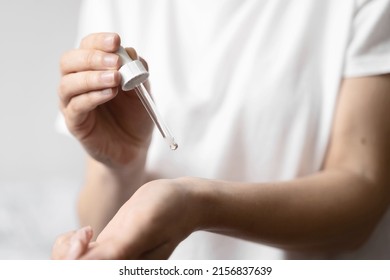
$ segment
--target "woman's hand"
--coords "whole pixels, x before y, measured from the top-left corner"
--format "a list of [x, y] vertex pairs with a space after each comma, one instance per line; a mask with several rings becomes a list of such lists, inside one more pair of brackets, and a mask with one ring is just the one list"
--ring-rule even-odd
[[[120, 167], [132, 161], [141, 151], [145, 151], [149, 144], [153, 125], [141, 102], [133, 91], [123, 92], [120, 88], [121, 77], [118, 71], [121, 62], [119, 56], [115, 53], [120, 45], [120, 37], [113, 33], [99, 33], [89, 35], [82, 40], [79, 49], [72, 50], [64, 54], [61, 60], [61, 69], [62, 77], [59, 89], [60, 106], [70, 131], [81, 143], [89, 154], [96, 160], [109, 166]], [[129, 55], [137, 59], [137, 55], [133, 49], [127, 49]]]
[[[87, 245], [81, 241], [76, 242], [79, 249], [78, 254], [71, 252], [67, 254], [55, 250], [66, 251], [71, 246], [55, 246], [53, 250], [53, 256], [62, 256], [86, 259], [167, 259], [179, 243], [200, 226], [199, 219], [202, 212], [200, 208], [192, 179], [185, 178], [172, 180], [158, 180], [150, 182], [142, 186], [123, 206], [108, 224], [94, 242]], [[64, 244], [65, 237], [60, 237], [56, 244], [60, 243]]]
[[188, 183], [189, 179], [178, 179], [174, 180], [158, 180], [150, 182], [141, 187], [123, 206], [97, 238], [95, 246], [82, 256], [83, 259], [167, 259], [171, 254], [178, 244], [190, 234], [197, 229], [198, 217], [199, 212], [197, 208], [196, 198], [192, 194], [192, 185]]

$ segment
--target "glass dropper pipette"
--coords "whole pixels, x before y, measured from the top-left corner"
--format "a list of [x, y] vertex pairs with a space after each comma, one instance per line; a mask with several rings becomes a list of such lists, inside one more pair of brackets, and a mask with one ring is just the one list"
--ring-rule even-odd
[[122, 77], [122, 90], [127, 91], [134, 89], [146, 110], [154, 123], [160, 132], [162, 136], [166, 141], [171, 149], [172, 150], [176, 150], [178, 147], [178, 145], [158, 111], [156, 106], [153, 100], [143, 84], [148, 78], [149, 74], [143, 65], [141, 61], [131, 59], [125, 49], [121, 45], [117, 53], [120, 57], [122, 61], [122, 65], [119, 71]]

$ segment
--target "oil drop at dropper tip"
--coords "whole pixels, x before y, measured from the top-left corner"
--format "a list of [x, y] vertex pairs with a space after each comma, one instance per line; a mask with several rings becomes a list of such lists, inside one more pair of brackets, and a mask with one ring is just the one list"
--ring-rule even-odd
[[174, 142], [171, 144], [170, 145], [170, 149], [172, 150], [176, 150], [178, 148], [178, 144]]

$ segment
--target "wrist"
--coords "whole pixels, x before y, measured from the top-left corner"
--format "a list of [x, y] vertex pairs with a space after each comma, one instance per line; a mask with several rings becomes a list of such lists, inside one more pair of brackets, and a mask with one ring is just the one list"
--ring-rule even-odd
[[190, 221], [189, 228], [190, 233], [200, 230], [205, 230], [209, 229], [213, 227], [213, 222], [212, 222], [217, 214], [216, 203], [216, 193], [215, 182], [212, 180], [200, 178], [192, 177], [183, 177], [176, 179], [180, 181], [180, 185], [185, 186], [186, 190], [186, 195], [189, 199], [188, 200], [188, 208], [190, 212], [188, 220]]
[[[106, 162], [102, 161], [101, 163], [111, 172], [120, 176], [126, 176], [130, 172], [135, 169], [141, 166], [143, 168], [145, 164], [148, 151], [148, 147], [139, 147], [135, 148], [129, 148], [129, 150], [123, 151], [118, 151], [117, 157], [116, 155], [113, 160], [110, 160]], [[124, 154], [121, 157], [120, 153]]]
[[136, 156], [130, 161], [125, 164], [119, 165], [113, 165], [104, 163], [97, 161], [90, 157], [88, 158], [87, 165], [87, 182], [93, 182], [93, 185], [99, 184], [109, 185], [111, 189], [132, 189], [140, 187], [144, 183], [145, 179], [145, 171], [146, 153], [142, 154], [141, 153]]

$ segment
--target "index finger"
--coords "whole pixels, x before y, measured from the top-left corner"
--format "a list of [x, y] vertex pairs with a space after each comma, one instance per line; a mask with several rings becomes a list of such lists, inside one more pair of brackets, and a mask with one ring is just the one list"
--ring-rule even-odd
[[121, 42], [120, 37], [118, 34], [114, 33], [92, 33], [94, 34], [90, 34], [83, 38], [80, 44], [80, 48], [83, 49], [92, 49], [101, 50], [107, 52], [116, 52], [119, 48]]

